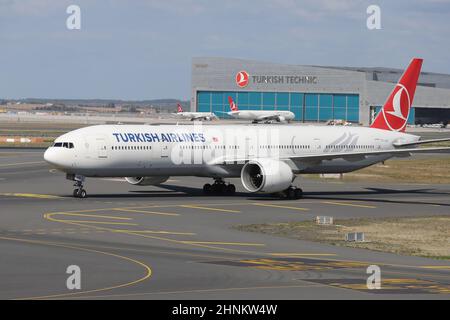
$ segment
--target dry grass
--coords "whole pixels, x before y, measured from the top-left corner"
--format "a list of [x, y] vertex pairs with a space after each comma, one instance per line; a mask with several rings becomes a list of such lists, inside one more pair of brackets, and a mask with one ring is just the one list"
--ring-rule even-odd
[[[239, 230], [264, 233], [304, 240], [323, 242], [335, 245], [362, 248], [405, 255], [424, 256], [433, 258], [450, 259], [450, 216], [436, 216], [432, 217], [419, 217], [364, 219], [336, 220], [334, 226], [318, 226], [312, 221], [274, 224], [264, 224], [241, 226], [235, 227]], [[366, 242], [345, 242], [345, 236], [346, 232], [365, 232]]]

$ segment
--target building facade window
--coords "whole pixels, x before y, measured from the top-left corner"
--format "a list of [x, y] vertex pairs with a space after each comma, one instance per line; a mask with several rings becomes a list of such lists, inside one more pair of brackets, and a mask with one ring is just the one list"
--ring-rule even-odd
[[231, 96], [238, 106], [239, 110], [287, 110], [293, 112], [297, 121], [327, 121], [333, 119], [340, 119], [352, 122], [359, 122], [359, 94], [353, 94], [313, 93], [287, 92], [236, 92], [214, 91], [197, 91], [197, 110], [201, 112], [214, 112], [219, 118], [227, 118], [226, 112], [230, 111], [228, 97]]

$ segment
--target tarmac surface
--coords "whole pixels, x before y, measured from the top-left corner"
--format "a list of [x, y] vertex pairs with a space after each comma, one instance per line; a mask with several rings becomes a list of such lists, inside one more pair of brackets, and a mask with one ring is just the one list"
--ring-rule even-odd
[[[233, 197], [203, 196], [201, 189], [206, 179], [187, 177], [173, 177], [161, 187], [130, 185], [120, 179], [86, 179], [87, 199], [76, 199], [71, 196], [73, 187], [63, 174], [51, 169], [42, 159], [43, 150], [0, 149], [0, 299], [332, 299], [450, 299], [450, 262], [335, 246], [235, 230], [233, 226], [243, 224], [312, 220], [318, 215], [328, 215], [336, 218], [398, 216], [450, 215], [450, 185], [433, 185], [353, 183], [329, 182], [299, 177], [295, 182], [305, 190], [304, 200], [282, 201], [269, 196], [245, 194], [237, 178], [234, 182], [239, 190]], [[380, 290], [369, 290], [366, 285], [368, 266], [375, 264], [381, 268], [382, 286]], [[73, 264], [81, 268], [81, 290], [68, 290], [65, 283], [70, 275], [65, 270]]]

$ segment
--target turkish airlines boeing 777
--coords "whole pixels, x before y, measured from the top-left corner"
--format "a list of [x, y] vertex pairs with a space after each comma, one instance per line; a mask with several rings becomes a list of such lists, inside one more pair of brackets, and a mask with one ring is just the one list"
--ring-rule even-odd
[[208, 112], [189, 112], [183, 111], [183, 109], [180, 103], [178, 103], [177, 106], [177, 113], [174, 113], [175, 116], [188, 119], [192, 121], [197, 120], [205, 120], [209, 121], [218, 117], [214, 113]]
[[237, 119], [251, 120], [253, 124], [254, 123], [263, 122], [268, 123], [272, 121], [283, 122], [289, 122], [295, 118], [295, 114], [293, 112], [284, 110], [239, 110], [238, 107], [231, 97], [228, 97], [230, 108], [231, 111], [226, 113], [230, 116]]
[[420, 140], [419, 136], [404, 133], [422, 63], [421, 59], [414, 58], [387, 99], [386, 103], [370, 128], [284, 125], [104, 125], [92, 126], [72, 131], [57, 138], [52, 146], [47, 149], [44, 156], [46, 161], [66, 174], [67, 179], [74, 180], [76, 188], [72, 194], [76, 197], [86, 198], [86, 192], [83, 186], [85, 177], [124, 177], [129, 183], [140, 186], [161, 184], [171, 176], [196, 176], [214, 178], [214, 184], [205, 184], [203, 188], [206, 194], [234, 194], [235, 185], [225, 183], [224, 179], [231, 177], [240, 177], [244, 188], [250, 192], [275, 193], [287, 198], [301, 198], [302, 190], [291, 185], [297, 174], [320, 173], [342, 173], [357, 170], [396, 157], [408, 156], [413, 153], [450, 153], [450, 147], [416, 148], [422, 144], [450, 139]]

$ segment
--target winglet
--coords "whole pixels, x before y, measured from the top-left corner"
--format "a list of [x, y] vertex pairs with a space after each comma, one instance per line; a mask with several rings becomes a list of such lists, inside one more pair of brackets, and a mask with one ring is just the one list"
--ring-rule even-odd
[[405, 130], [408, 118], [413, 101], [417, 83], [419, 77], [423, 59], [415, 58], [414, 57], [386, 101], [383, 107], [370, 127], [387, 130], [394, 131], [404, 132]]

